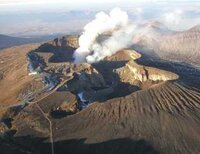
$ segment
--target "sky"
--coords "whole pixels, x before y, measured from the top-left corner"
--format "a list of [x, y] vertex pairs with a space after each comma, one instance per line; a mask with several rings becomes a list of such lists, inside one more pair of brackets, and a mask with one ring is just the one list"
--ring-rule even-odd
[[171, 29], [178, 30], [184, 30], [189, 28], [195, 25], [200, 24], [200, 0], [0, 0], [0, 34], [3, 34], [17, 36], [45, 35], [60, 33], [64, 34], [74, 32], [80, 32], [86, 23], [93, 19], [96, 13], [100, 11], [104, 11], [108, 12], [115, 7], [119, 7], [127, 12], [130, 18], [134, 22], [139, 22], [151, 20], [157, 20], [163, 23]]
[[[120, 2], [131, 2], [131, 0], [73, 0], [74, 1], [68, 0], [1, 0], [0, 3], [1, 4], [15, 4], [19, 3], [23, 4], [28, 3], [33, 3], [31, 4], [36, 3], [34, 4], [39, 3], [41, 4], [42, 3], [76, 3], [74, 4], [81, 3], [105, 3], [118, 2], [122, 1]], [[132, 0], [134, 2], [139, 2], [143, 1], [145, 2], [150, 1], [154, 1], [154, 2], [157, 0]]]

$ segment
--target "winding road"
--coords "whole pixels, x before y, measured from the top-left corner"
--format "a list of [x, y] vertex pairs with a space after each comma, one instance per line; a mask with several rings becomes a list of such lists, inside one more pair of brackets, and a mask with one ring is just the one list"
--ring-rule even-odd
[[52, 154], [56, 153], [54, 151], [54, 147], [53, 132], [53, 128], [52, 123], [49, 117], [48, 118], [48, 113], [45, 113], [42, 108], [41, 108], [37, 102], [35, 104], [38, 109], [39, 109], [43, 116], [49, 123], [49, 128], [50, 134], [49, 132], [50, 136], [51, 148], [51, 154]]

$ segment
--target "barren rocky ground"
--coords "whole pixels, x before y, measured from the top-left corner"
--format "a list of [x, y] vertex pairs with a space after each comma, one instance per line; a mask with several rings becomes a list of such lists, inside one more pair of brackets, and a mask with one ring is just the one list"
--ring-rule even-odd
[[[191, 153], [198, 154], [200, 150], [200, 88], [198, 87], [200, 70], [192, 66], [160, 59], [154, 59], [148, 55], [142, 54], [132, 49], [122, 50], [111, 56], [106, 58], [98, 63], [92, 64], [74, 64], [72, 55], [74, 50], [77, 46], [77, 40], [78, 36], [67, 36], [60, 39], [56, 39], [41, 45], [28, 45], [7, 49], [0, 53], [2, 60], [1, 66], [2, 76], [0, 82], [1, 87], [0, 104], [5, 107], [1, 110], [0, 139], [0, 148], [2, 153], [21, 154], [29, 153], [36, 154], [72, 154], [79, 153], [92, 154], [113, 153], [126, 154], [139, 153], [137, 154], [162, 153], [177, 153], [186, 154]], [[26, 100], [24, 104], [18, 105], [21, 92], [24, 94], [21, 101]], [[29, 71], [28, 64], [31, 64], [31, 71], [38, 75], [28, 76]], [[27, 91], [32, 93], [27, 99]]]

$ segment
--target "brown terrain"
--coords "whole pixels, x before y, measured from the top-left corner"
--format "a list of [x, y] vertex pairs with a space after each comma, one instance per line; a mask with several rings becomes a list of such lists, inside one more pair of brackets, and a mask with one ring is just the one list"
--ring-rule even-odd
[[[56, 39], [41, 45], [33, 45], [21, 46], [5, 50], [0, 52], [3, 63], [0, 65], [3, 73], [0, 83], [1, 85], [1, 92], [6, 94], [0, 97], [2, 105], [18, 103], [26, 98], [27, 92], [23, 93], [24, 89], [31, 92], [25, 104], [11, 106], [4, 110], [1, 115], [2, 122], [0, 124], [0, 148], [2, 153], [17, 154], [67, 154], [103, 154], [101, 153], [111, 154], [115, 153], [124, 154], [175, 153], [186, 154], [191, 153], [196, 154], [200, 153], [200, 89], [187, 84], [186, 79], [190, 79], [189, 69], [184, 68], [184, 73], [178, 69], [181, 65], [176, 65], [163, 69], [163, 66], [170, 66], [171, 62], [154, 61], [154, 66], [150, 65], [151, 58], [142, 55], [131, 48], [122, 50], [111, 56], [106, 58], [98, 63], [92, 64], [74, 64], [72, 55], [74, 50], [79, 46], [77, 44], [78, 36], [67, 36], [60, 39]], [[27, 64], [32, 62], [25, 59], [27, 54], [37, 55], [37, 61], [32, 63], [39, 63], [34, 71], [38, 70], [37, 75], [28, 76]], [[53, 80], [46, 87], [40, 81]], [[199, 83], [198, 75], [190, 78], [196, 83]], [[49, 76], [56, 75], [56, 80]], [[44, 88], [50, 86], [50, 91]], [[197, 69], [195, 73], [200, 73]], [[13, 87], [15, 91], [10, 91]], [[19, 99], [21, 95], [25, 97]], [[189, 75], [185, 78], [185, 74]], [[45, 80], [42, 78], [49, 78]]]
[[35, 81], [33, 76], [28, 76], [27, 67], [28, 63], [26, 58], [26, 54], [31, 50], [32, 50], [36, 48], [41, 44], [28, 44], [30, 45], [25, 45], [13, 47], [12, 48], [2, 49], [0, 52], [0, 95], [1, 93], [0, 99], [1, 105], [0, 103], [1, 108], [3, 106], [12, 105], [18, 103], [20, 100], [20, 94], [29, 87], [29, 88], [36, 89], [42, 86], [39, 82]]

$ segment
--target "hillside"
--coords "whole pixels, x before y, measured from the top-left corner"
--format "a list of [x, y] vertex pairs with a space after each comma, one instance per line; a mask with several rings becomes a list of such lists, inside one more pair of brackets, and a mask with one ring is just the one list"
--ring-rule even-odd
[[[170, 61], [159, 59], [142, 54], [131, 48], [121, 50], [97, 63], [91, 64], [85, 63], [77, 64], [73, 63], [73, 55], [74, 51], [78, 46], [78, 35], [68, 35], [42, 44], [26, 45], [3, 50], [0, 54], [2, 58], [0, 67], [3, 74], [0, 81], [1, 87], [1, 92], [5, 94], [1, 97], [1, 105], [4, 105], [0, 113], [1, 120], [0, 127], [0, 147], [3, 154], [9, 153], [14, 154], [17, 152], [21, 154], [29, 153], [38, 154], [81, 154], [105, 154], [121, 153], [130, 154], [135, 153], [139, 154], [178, 153], [184, 154], [193, 153], [199, 153], [200, 141], [200, 93], [198, 83], [200, 83], [199, 75], [200, 70], [180, 63], [173, 63]], [[16, 92], [18, 96], [14, 95]]]
[[39, 43], [45, 41], [46, 41], [53, 38], [54, 37], [56, 36], [44, 36], [30, 37], [24, 38], [20, 37], [16, 37], [4, 35], [0, 34], [0, 49], [7, 48], [15, 46], [27, 44], [34, 43]]
[[39, 83], [34, 81], [34, 77], [28, 75], [27, 68], [27, 64], [28, 66], [26, 55], [29, 51], [34, 49], [38, 47], [40, 44], [30, 44], [26, 45], [23, 45], [15, 47], [0, 50], [0, 94], [1, 92], [0, 99], [0, 107], [4, 106], [11, 105], [15, 104], [19, 102], [22, 95], [24, 93], [30, 89], [34, 89], [39, 87], [42, 85]]

